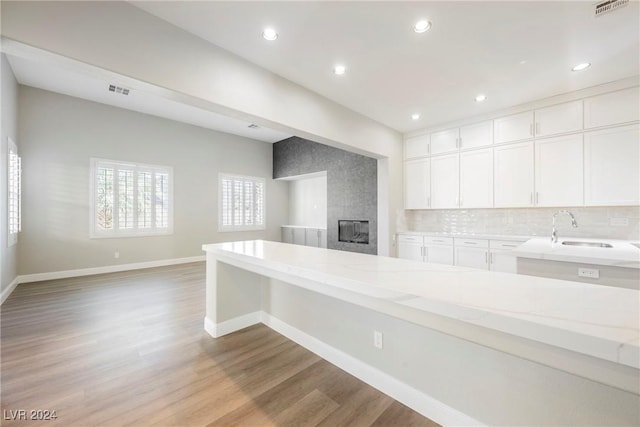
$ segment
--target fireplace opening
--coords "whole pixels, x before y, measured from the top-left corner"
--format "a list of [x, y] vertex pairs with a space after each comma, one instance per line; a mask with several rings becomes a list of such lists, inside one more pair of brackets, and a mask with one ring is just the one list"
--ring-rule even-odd
[[369, 220], [338, 220], [339, 232], [339, 242], [343, 242], [363, 244], [369, 244]]

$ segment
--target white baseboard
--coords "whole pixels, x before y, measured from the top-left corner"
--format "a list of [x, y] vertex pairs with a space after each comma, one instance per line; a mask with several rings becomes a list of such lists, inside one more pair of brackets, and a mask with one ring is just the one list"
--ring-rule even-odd
[[316, 354], [326, 360], [368, 384], [443, 426], [482, 425], [480, 422], [400, 381], [392, 376], [373, 367], [360, 360], [337, 349], [298, 329], [262, 311], [262, 323]]
[[217, 324], [207, 317], [205, 317], [204, 326], [205, 331], [215, 338], [217, 338], [256, 324], [261, 323], [263, 312], [259, 311], [249, 313]]
[[19, 281], [19, 276], [18, 276], [6, 287], [8, 288], [4, 289], [0, 295], [0, 305], [4, 302], [15, 289], [20, 282]]
[[205, 261], [205, 255], [199, 256], [170, 259], [106, 266], [52, 272], [23, 275], [17, 276], [5, 290], [1, 293], [0, 305], [5, 301], [18, 284], [36, 282], [59, 279], [117, 272], [127, 271], [150, 268]]

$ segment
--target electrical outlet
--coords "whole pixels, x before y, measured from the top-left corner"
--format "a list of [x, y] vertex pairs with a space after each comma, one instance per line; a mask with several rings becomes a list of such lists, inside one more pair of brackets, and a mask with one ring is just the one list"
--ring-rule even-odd
[[375, 348], [382, 349], [383, 347], [383, 336], [382, 332], [378, 331], [374, 331], [374, 342], [373, 344]]
[[115, 251], [117, 252], [114, 252], [114, 259], [118, 259], [120, 255], [119, 251]]
[[578, 271], [578, 276], [593, 279], [599, 279], [599, 271], [598, 269], [584, 268], [579, 268]]
[[610, 218], [610, 226], [628, 226], [629, 224], [629, 220], [628, 218], [620, 217], [613, 217], [615, 218]]

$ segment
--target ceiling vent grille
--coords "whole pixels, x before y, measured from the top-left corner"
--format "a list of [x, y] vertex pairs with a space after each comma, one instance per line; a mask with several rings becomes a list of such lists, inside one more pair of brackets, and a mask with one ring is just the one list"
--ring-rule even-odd
[[128, 88], [125, 88], [118, 86], [110, 84], [109, 87], [109, 91], [117, 94], [128, 95], [130, 91]]
[[249, 127], [247, 128], [253, 129], [257, 129], [259, 126], [255, 124], [251, 124], [247, 126]]
[[607, 13], [612, 12], [616, 10], [626, 6], [629, 4], [629, 0], [609, 0], [601, 2], [595, 4], [595, 17], [597, 17]]

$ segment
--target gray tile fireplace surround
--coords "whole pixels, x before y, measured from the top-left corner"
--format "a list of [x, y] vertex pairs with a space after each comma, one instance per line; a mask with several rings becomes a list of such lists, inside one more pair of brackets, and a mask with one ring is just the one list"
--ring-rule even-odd
[[[283, 178], [323, 171], [327, 171], [327, 242], [328, 248], [362, 253], [377, 254], [377, 160], [297, 137], [292, 137], [273, 144], [273, 179]], [[338, 220], [358, 220], [369, 221], [369, 244], [343, 242], [339, 242]]]

